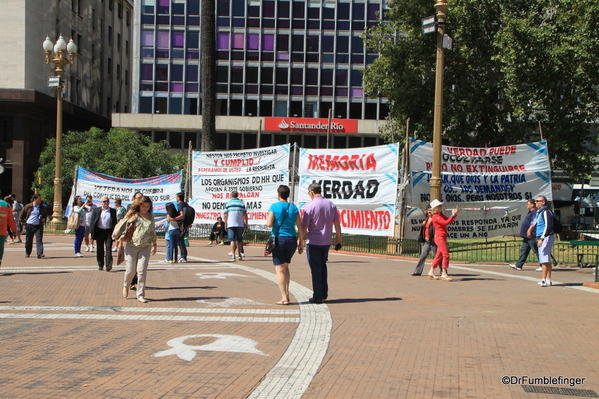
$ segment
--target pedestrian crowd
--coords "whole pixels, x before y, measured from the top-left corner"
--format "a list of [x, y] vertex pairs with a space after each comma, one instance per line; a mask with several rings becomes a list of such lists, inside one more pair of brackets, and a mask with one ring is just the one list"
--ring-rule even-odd
[[[74, 198], [69, 219], [69, 229], [74, 231], [74, 257], [83, 257], [82, 248], [85, 243], [85, 252], [95, 252], [98, 269], [110, 272], [113, 267], [113, 252], [117, 252], [117, 264], [126, 261], [126, 270], [123, 283], [123, 296], [127, 298], [130, 290], [135, 290], [138, 301], [146, 303], [145, 290], [149, 259], [157, 252], [156, 222], [154, 218], [152, 200], [138, 191], [127, 209], [119, 198], [115, 200], [114, 207], [110, 207], [110, 198], [102, 197], [100, 206], [94, 205], [92, 196]], [[313, 295], [309, 302], [320, 304], [327, 300], [329, 292], [327, 262], [334, 235], [334, 250], [342, 248], [342, 233], [336, 206], [333, 202], [323, 197], [321, 185], [314, 183], [309, 186], [308, 193], [311, 201], [302, 212], [290, 201], [290, 187], [281, 184], [277, 191], [278, 201], [269, 206], [266, 223], [270, 229], [271, 247], [264, 253], [272, 256], [281, 298], [276, 304], [289, 305], [290, 264], [295, 253], [302, 254], [305, 250], [312, 277]], [[0, 201], [0, 266], [7, 236], [11, 243], [22, 243], [20, 233], [25, 231], [25, 256], [30, 257], [35, 239], [37, 258], [44, 258], [43, 232], [49, 213], [39, 194], [33, 194], [31, 202], [23, 206], [12, 194]], [[518, 261], [510, 266], [521, 271], [531, 250], [538, 258], [543, 277], [539, 283], [542, 287], [551, 286], [551, 251], [554, 241], [554, 217], [544, 196], [540, 196], [526, 203], [528, 212], [521, 226], [520, 236], [523, 240]], [[422, 252], [412, 276], [421, 276], [427, 257], [432, 251], [433, 259], [427, 276], [432, 280], [453, 281], [449, 274], [450, 253], [447, 243], [447, 227], [459, 216], [459, 208], [453, 209], [449, 218], [443, 214], [443, 203], [436, 199], [428, 205], [418, 241], [422, 244]], [[243, 237], [248, 225], [247, 208], [235, 190], [224, 207], [223, 218], [219, 216], [210, 233], [210, 244], [230, 242], [230, 262], [240, 261], [244, 259]], [[187, 263], [187, 235], [193, 221], [188, 218], [189, 205], [185, 202], [184, 193], [177, 193], [175, 203], [167, 203], [164, 223], [166, 246], [166, 263]], [[440, 268], [440, 276], [435, 272]]]

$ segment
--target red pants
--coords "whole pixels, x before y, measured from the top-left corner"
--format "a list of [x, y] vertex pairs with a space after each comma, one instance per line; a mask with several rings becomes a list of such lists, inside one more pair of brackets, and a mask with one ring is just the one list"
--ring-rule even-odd
[[437, 246], [437, 250], [436, 255], [432, 262], [432, 267], [435, 268], [440, 265], [443, 269], [447, 269], [449, 266], [449, 262], [450, 258], [449, 251], [447, 244], [446, 237], [439, 237], [435, 236], [434, 241]]

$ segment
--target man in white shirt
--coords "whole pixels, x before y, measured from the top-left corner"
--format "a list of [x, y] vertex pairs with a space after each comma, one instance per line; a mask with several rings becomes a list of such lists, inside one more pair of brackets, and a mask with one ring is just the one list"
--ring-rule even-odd
[[34, 235], [36, 238], [36, 243], [37, 257], [40, 259], [45, 257], [43, 245], [43, 229], [47, 214], [46, 209], [42, 204], [42, 200], [41, 195], [35, 193], [32, 197], [32, 202], [26, 205], [21, 212], [20, 217], [21, 224], [25, 226], [26, 234], [26, 238], [25, 247], [26, 257], [29, 257], [32, 251], [33, 237]]
[[90, 226], [91, 238], [96, 241], [97, 249], [97, 255], [98, 269], [102, 271], [105, 263], [107, 272], [111, 271], [113, 262], [112, 251], [112, 234], [117, 222], [116, 210], [109, 207], [109, 200], [106, 196], [101, 199], [101, 207], [97, 208], [92, 211]]

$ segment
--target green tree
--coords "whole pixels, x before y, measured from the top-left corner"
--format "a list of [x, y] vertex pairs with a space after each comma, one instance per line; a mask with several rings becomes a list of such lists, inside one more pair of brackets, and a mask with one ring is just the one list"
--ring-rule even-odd
[[[599, 55], [599, 2], [588, 0], [448, 0], [449, 4], [446, 33], [454, 39], [454, 49], [445, 51], [444, 92], [444, 138], [453, 145], [481, 147], [523, 143], [539, 140], [541, 131], [544, 139], [548, 141], [555, 168], [566, 169], [575, 179], [587, 175], [594, 167], [593, 159], [597, 142], [593, 124], [599, 116], [599, 101], [598, 97], [599, 71], [593, 64]], [[399, 126], [405, 126], [405, 120], [410, 117], [411, 135], [426, 140], [432, 139], [432, 121], [434, 96], [435, 34], [422, 35], [421, 18], [436, 14], [433, 0], [396, 0], [391, 2], [387, 19], [365, 33], [366, 44], [382, 56], [364, 71], [364, 88], [371, 95], [386, 95], [390, 102], [390, 118]]]
[[[76, 166], [80, 166], [93, 171], [119, 177], [134, 179], [173, 173], [186, 169], [187, 157], [180, 153], [169, 155], [167, 142], [152, 143], [149, 137], [124, 129], [114, 128], [107, 132], [97, 128], [93, 128], [85, 132], [71, 131], [63, 135], [62, 140], [62, 196], [63, 200], [68, 197], [73, 184]], [[52, 199], [54, 194], [55, 148], [55, 139], [50, 139], [40, 156], [40, 167], [37, 172], [41, 174], [42, 180], [40, 191], [44, 199]]]

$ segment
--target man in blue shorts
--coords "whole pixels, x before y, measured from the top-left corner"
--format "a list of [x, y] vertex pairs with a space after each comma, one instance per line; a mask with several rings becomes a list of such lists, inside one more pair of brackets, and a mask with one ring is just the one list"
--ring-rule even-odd
[[244, 202], [238, 198], [238, 191], [231, 192], [231, 200], [226, 204], [224, 214], [224, 219], [226, 226], [231, 247], [231, 261], [235, 261], [236, 259], [235, 253], [238, 252], [238, 260], [242, 260], [241, 249], [237, 242], [242, 242], [243, 238], [243, 234], [248, 222], [247, 213]]

